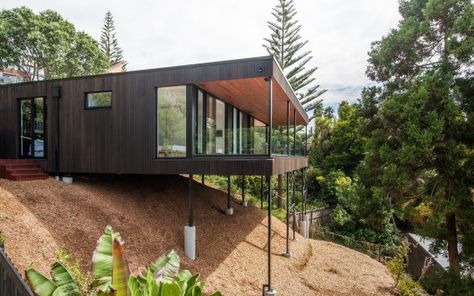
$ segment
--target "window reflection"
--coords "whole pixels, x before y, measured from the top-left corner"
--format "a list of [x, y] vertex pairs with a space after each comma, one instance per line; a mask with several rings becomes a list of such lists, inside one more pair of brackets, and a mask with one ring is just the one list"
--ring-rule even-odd
[[174, 86], [172, 87], [166, 87], [158, 88], [157, 95], [157, 118], [158, 147], [157, 156], [160, 157], [186, 157], [186, 86]]

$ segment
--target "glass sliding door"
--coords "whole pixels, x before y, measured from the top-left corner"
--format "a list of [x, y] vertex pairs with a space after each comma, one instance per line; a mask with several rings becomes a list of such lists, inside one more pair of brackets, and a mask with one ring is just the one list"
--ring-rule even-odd
[[42, 96], [30, 99], [20, 99], [19, 104], [20, 112], [20, 133], [19, 137], [20, 147], [20, 158], [44, 158], [46, 155], [45, 151], [46, 147], [46, 100]]

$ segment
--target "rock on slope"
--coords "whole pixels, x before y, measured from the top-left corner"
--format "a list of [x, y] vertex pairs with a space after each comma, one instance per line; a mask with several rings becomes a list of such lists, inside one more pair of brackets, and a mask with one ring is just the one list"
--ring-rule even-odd
[[[206, 280], [207, 291], [219, 290], [225, 295], [261, 295], [262, 284], [266, 282], [266, 251], [267, 221], [265, 212], [255, 207], [244, 208], [234, 202], [235, 216], [229, 217], [223, 214], [226, 202], [225, 193], [195, 184], [195, 220], [197, 231], [197, 259], [193, 261], [185, 259], [182, 252], [183, 230], [187, 217], [187, 179], [182, 177], [158, 176], [139, 177], [123, 176], [95, 180], [77, 179], [74, 184], [68, 185], [50, 179], [42, 181], [18, 182], [0, 180], [0, 229], [6, 236], [6, 249], [20, 270], [25, 269], [28, 263], [33, 262], [34, 266], [44, 271], [48, 270], [54, 256], [54, 250], [59, 246], [76, 255], [80, 260], [84, 270], [90, 270], [90, 260], [96, 241], [105, 225], [110, 224], [121, 233], [125, 241], [125, 249], [132, 271], [137, 272], [150, 261], [173, 248], [182, 256], [182, 266], [198, 273]], [[293, 256], [289, 259], [280, 256], [285, 246], [285, 225], [273, 218], [274, 231], [272, 235], [273, 263], [272, 282], [280, 295], [392, 295], [394, 282], [386, 268], [366, 255], [329, 242], [302, 239], [299, 235], [290, 246]]]

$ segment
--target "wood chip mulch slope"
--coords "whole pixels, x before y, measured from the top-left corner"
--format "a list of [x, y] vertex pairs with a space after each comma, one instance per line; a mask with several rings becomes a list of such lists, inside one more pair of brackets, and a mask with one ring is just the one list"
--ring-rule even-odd
[[[78, 256], [85, 271], [90, 270], [90, 261], [96, 242], [106, 224], [111, 224], [125, 239], [125, 250], [132, 272], [139, 272], [149, 262], [172, 249], [176, 249], [182, 257], [182, 266], [198, 273], [206, 280], [207, 291], [218, 290], [225, 295], [261, 295], [262, 284], [266, 282], [266, 265], [267, 221], [265, 212], [255, 207], [244, 208], [234, 201], [234, 216], [228, 217], [223, 214], [226, 204], [225, 193], [195, 183], [195, 220], [197, 235], [197, 258], [194, 262], [183, 257], [183, 228], [187, 221], [187, 179], [175, 176], [122, 177], [89, 180], [76, 178], [74, 184], [68, 185], [50, 179], [42, 181], [14, 182], [0, 179], [0, 231], [6, 235], [6, 250], [21, 271], [30, 263], [43, 272], [48, 272], [58, 246]], [[385, 267], [368, 256], [335, 244], [323, 241], [298, 239], [290, 245], [293, 256], [289, 259], [279, 256], [284, 251], [286, 226], [277, 219], [273, 219], [273, 263], [272, 282], [279, 295], [394, 295], [394, 281]]]

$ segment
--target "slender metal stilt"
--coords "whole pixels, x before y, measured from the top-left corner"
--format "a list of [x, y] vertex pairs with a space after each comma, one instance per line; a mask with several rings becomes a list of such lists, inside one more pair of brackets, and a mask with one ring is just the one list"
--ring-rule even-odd
[[205, 185], [205, 175], [201, 175], [201, 181], [202, 185]]
[[188, 226], [194, 226], [193, 200], [193, 175], [191, 174], [189, 175], [188, 186], [188, 201], [189, 211], [188, 222]]
[[260, 205], [262, 210], [263, 208], [263, 196], [264, 192], [263, 194], [264, 188], [263, 190], [264, 182], [264, 176], [262, 175], [260, 179], [261, 180], [260, 189]]
[[292, 256], [291, 255], [289, 248], [289, 219], [290, 211], [289, 192], [289, 172], [287, 172], [286, 175], [286, 251], [282, 254], [283, 256], [288, 258]]
[[242, 175], [241, 184], [241, 190], [242, 200], [242, 204], [245, 208], [247, 205], [247, 203], [245, 199], [245, 175]]
[[225, 211], [227, 216], [228, 214], [229, 216], [233, 215], [233, 209], [231, 205], [231, 180], [230, 176], [228, 176], [227, 181], [227, 207]]
[[293, 234], [293, 240], [296, 240], [296, 234], [295, 236], [296, 230], [296, 199], [295, 194], [296, 190], [295, 177], [295, 173], [296, 172], [292, 171], [292, 198], [293, 210], [292, 208], [293, 220], [292, 228]]
[[268, 267], [267, 265], [268, 277], [268, 288], [267, 286], [268, 291], [272, 291], [271, 280], [271, 240], [272, 220], [272, 188], [271, 179], [272, 178], [268, 177], [268, 227], [268, 240], [267, 247], [268, 245], [267, 255], [267, 259]]

